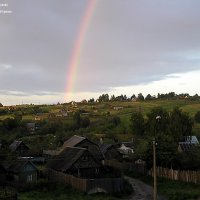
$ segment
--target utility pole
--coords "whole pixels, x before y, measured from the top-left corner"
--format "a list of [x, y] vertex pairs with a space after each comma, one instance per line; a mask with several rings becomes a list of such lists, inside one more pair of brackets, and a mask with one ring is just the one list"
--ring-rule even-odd
[[[157, 170], [156, 163], [156, 145], [157, 145], [156, 141], [155, 137], [156, 139], [156, 125], [155, 127], [154, 133], [153, 146], [153, 169], [154, 183], [153, 198], [153, 200], [157, 200], [157, 172], [156, 168]], [[161, 117], [162, 116], [157, 115], [159, 116], [156, 116], [156, 124], [160, 121]]]
[[156, 166], [156, 144], [155, 139], [154, 137], [153, 144], [153, 169], [154, 183], [154, 184], [153, 199], [156, 200], [157, 200], [157, 181]]

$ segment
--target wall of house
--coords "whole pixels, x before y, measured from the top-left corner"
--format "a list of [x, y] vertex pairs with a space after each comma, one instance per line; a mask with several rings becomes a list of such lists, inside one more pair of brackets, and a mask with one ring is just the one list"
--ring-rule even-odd
[[87, 148], [89, 152], [90, 151], [97, 159], [101, 159], [103, 158], [98, 145], [97, 145], [93, 143], [88, 140], [83, 140], [83, 141], [76, 145], [76, 147], [78, 147]]
[[3, 185], [5, 183], [6, 179], [6, 174], [5, 173], [1, 173], [0, 171], [0, 185]]
[[74, 165], [77, 170], [78, 167], [79, 171], [78, 169], [76, 176], [84, 178], [94, 178], [98, 176], [101, 168], [102, 168], [102, 166], [100, 162], [96, 161], [92, 155], [87, 151], [74, 163]]
[[111, 159], [115, 159], [120, 160], [122, 159], [122, 155], [120, 154], [116, 148], [112, 147], [110, 148], [109, 148], [107, 152], [105, 154], [105, 158], [109, 160]]
[[37, 171], [29, 171], [27, 172], [23, 172], [18, 175], [18, 181], [21, 183], [30, 183], [38, 181], [37, 180]]
[[22, 143], [16, 150], [16, 152], [20, 155], [24, 155], [28, 152], [29, 148], [25, 145]]

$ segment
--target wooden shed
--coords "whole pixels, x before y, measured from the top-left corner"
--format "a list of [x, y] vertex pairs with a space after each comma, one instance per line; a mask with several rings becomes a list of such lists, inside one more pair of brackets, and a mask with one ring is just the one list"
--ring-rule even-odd
[[9, 175], [13, 177], [13, 181], [17, 182], [21, 184], [23, 184], [35, 182], [37, 181], [37, 171], [38, 171], [36, 167], [31, 161], [27, 160], [15, 160], [17, 161], [8, 162], [10, 163], [5, 163], [5, 167]]

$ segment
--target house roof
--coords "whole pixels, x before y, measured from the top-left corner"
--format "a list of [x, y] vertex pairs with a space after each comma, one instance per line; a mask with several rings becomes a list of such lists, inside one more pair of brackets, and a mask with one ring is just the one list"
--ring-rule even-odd
[[80, 143], [81, 142], [87, 138], [84, 137], [75, 135], [71, 137], [71, 138], [64, 142], [63, 147], [61, 148], [65, 149], [67, 147], [73, 147]]
[[183, 142], [179, 142], [179, 146], [181, 150], [181, 151], [186, 152], [194, 150], [193, 149], [196, 145], [192, 143]]
[[113, 146], [112, 144], [101, 144], [100, 147], [101, 152], [104, 154], [108, 151], [109, 148]]
[[185, 142], [195, 144], [199, 144], [199, 142], [196, 136], [185, 136], [184, 138]]
[[91, 150], [89, 146], [88, 145], [88, 149], [90, 152], [96, 159], [101, 160], [103, 159], [103, 156], [98, 145], [95, 143], [91, 141], [84, 137], [75, 135], [71, 137], [71, 138], [64, 142], [64, 143], [61, 149], [65, 149], [67, 147], [76, 147], [82, 142], [85, 140], [86, 140], [91, 144], [96, 146], [98, 148], [95, 150]]
[[15, 151], [18, 147], [19, 146], [24, 142], [17, 140], [15, 140], [9, 147], [11, 151]]
[[58, 171], [65, 171], [69, 169], [83, 154], [83, 153], [88, 150], [84, 148], [72, 147], [66, 147], [56, 158], [49, 162], [48, 161], [47, 167]]
[[34, 128], [36, 124], [31, 122], [32, 123], [28, 123], [26, 124], [27, 128]]
[[4, 163], [4, 165], [7, 171], [11, 172], [16, 173], [16, 174], [21, 172], [23, 171], [25, 166], [28, 164], [32, 165], [35, 170], [37, 170], [36, 166], [30, 161], [28, 160], [15, 160], [15, 161]]

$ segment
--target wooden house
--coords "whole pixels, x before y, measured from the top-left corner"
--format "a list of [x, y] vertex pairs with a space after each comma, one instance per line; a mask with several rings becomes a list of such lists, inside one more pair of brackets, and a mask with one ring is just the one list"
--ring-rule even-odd
[[118, 146], [118, 150], [121, 154], [123, 157], [124, 158], [129, 158], [134, 152], [133, 146], [133, 142], [122, 142], [117, 145]]
[[36, 167], [31, 161], [27, 160], [17, 160], [8, 163], [4, 163], [6, 164], [4, 165], [7, 171], [10, 176], [11, 178], [12, 176], [13, 181], [19, 183], [23, 185], [23, 184], [35, 182], [37, 181], [37, 171], [38, 171]]
[[89, 152], [93, 155], [95, 159], [100, 160], [104, 160], [103, 155], [100, 150], [99, 146], [86, 138], [81, 136], [73, 135], [75, 136], [73, 136], [66, 141], [64, 143], [62, 147], [62, 151], [63, 150], [67, 147], [79, 147], [88, 149]]
[[34, 134], [36, 129], [36, 124], [34, 123], [27, 123], [26, 126], [27, 130], [30, 134]]
[[199, 142], [196, 136], [184, 136], [183, 140], [179, 142], [178, 147], [178, 151], [181, 152], [189, 152], [194, 150], [197, 145], [198, 147], [199, 143]]
[[100, 173], [102, 166], [101, 162], [94, 158], [92, 154], [85, 148], [75, 147], [66, 147], [60, 154], [53, 159], [51, 160], [47, 163], [47, 168], [52, 169], [56, 171], [58, 171], [78, 177], [85, 178], [93, 178], [97, 177]]
[[9, 149], [13, 152], [17, 153], [18, 155], [22, 156], [27, 154], [29, 150], [29, 147], [28, 146], [24, 144], [24, 142], [19, 140], [15, 140], [9, 147]]
[[120, 160], [122, 159], [122, 155], [121, 154], [116, 147], [112, 144], [101, 144], [100, 147], [100, 149], [102, 153], [103, 154], [105, 159], [108, 160], [117, 159], [115, 160]]
[[4, 169], [3, 165], [0, 164], [0, 186], [5, 184], [6, 180], [6, 172], [7, 172], [5, 168]]

